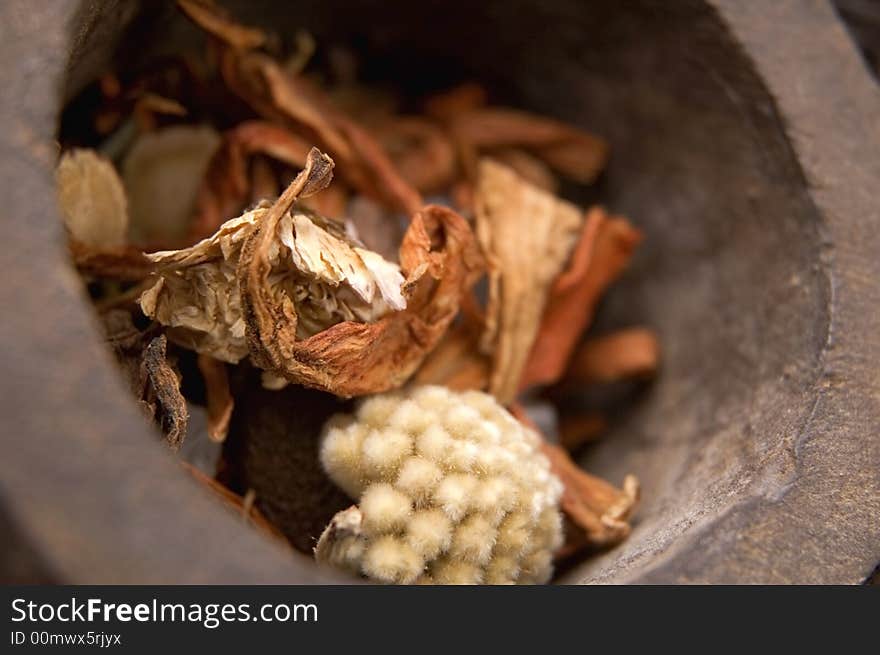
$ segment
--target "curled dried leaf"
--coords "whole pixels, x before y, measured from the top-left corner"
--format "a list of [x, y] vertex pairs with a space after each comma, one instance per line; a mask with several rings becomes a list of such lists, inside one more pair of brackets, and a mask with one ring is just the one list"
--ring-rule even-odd
[[514, 146], [525, 147], [563, 175], [581, 183], [591, 183], [605, 166], [608, 156], [608, 147], [605, 141], [594, 135], [566, 124], [544, 117], [513, 109], [493, 107], [477, 109], [455, 115], [450, 121], [450, 130], [459, 142], [476, 149]]
[[576, 351], [566, 373], [566, 381], [574, 383], [612, 382], [623, 379], [649, 379], [656, 373], [659, 363], [659, 344], [656, 334], [650, 329], [637, 327], [617, 331], [607, 335], [588, 340]]
[[71, 256], [78, 271], [84, 276], [129, 281], [137, 281], [142, 280], [154, 272], [156, 266], [141, 250], [130, 246], [122, 246], [104, 249], [90, 247], [77, 241], [71, 241], [69, 245]]
[[220, 144], [220, 137], [212, 127], [180, 125], [145, 133], [137, 138], [122, 164], [123, 178], [131, 209], [131, 239], [142, 246], [150, 244], [176, 244], [185, 238], [195, 209], [200, 186], [211, 159]]
[[362, 128], [333, 106], [330, 100], [322, 91], [302, 77], [291, 76], [279, 64], [269, 57], [256, 52], [240, 53], [227, 51], [222, 61], [222, 68], [227, 84], [262, 116], [290, 127], [304, 130], [320, 144], [340, 164], [340, 174], [355, 189], [396, 209], [411, 215], [423, 204], [420, 194], [402, 177], [377, 141]]
[[176, 452], [186, 435], [186, 428], [189, 416], [185, 400], [180, 391], [180, 378], [168, 361], [166, 354], [167, 343], [165, 335], [160, 335], [149, 342], [144, 351], [140, 369], [140, 382], [141, 386], [140, 401], [148, 416], [154, 419], [161, 429], [169, 446]]
[[[261, 154], [300, 169], [305, 163], [310, 147], [305, 141], [285, 128], [268, 122], [255, 120], [243, 122], [223, 134], [221, 145], [213, 153], [199, 188], [196, 213], [189, 230], [191, 239], [202, 239], [211, 235], [226, 221], [240, 214], [253, 194], [252, 180], [248, 177], [248, 162], [254, 155]], [[262, 196], [257, 199], [274, 197], [277, 193], [268, 196]]]
[[[634, 512], [640, 493], [638, 480], [632, 475], [626, 475], [621, 490], [601, 478], [591, 475], [579, 467], [564, 449], [542, 440], [541, 449], [550, 461], [551, 469], [563, 484], [561, 507], [569, 519], [578, 529], [576, 533], [568, 535], [566, 543], [556, 557], [565, 557], [584, 547], [603, 548], [618, 544], [629, 535], [631, 528], [628, 521]], [[540, 433], [520, 405], [513, 405], [510, 410], [518, 420]]]
[[530, 350], [537, 334], [550, 286], [559, 273], [575, 243], [582, 220], [582, 213], [578, 208], [535, 187], [521, 178], [512, 170], [491, 160], [482, 160], [480, 164], [476, 203], [476, 229], [478, 238], [489, 262], [489, 294], [486, 312], [486, 328], [481, 340], [482, 350], [492, 355], [492, 369], [488, 390], [503, 403], [510, 403], [515, 397]]
[[443, 129], [430, 121], [417, 117], [398, 117], [386, 122], [382, 127], [379, 134], [382, 143], [401, 175], [414, 187], [424, 193], [436, 192], [447, 189], [455, 179], [456, 171], [456, 154], [452, 143]]
[[72, 240], [81, 244], [84, 248], [97, 249], [112, 249], [125, 245], [128, 226], [128, 211], [126, 195], [122, 183], [112, 163], [91, 150], [76, 149], [64, 153], [57, 168], [56, 179], [59, 204], [65, 224]]
[[584, 331], [592, 319], [596, 304], [606, 289], [623, 271], [642, 236], [625, 218], [608, 215], [602, 207], [594, 207], [589, 211], [579, 240], [567, 269], [554, 283], [540, 327], [520, 382], [521, 389], [536, 385], [545, 385], [557, 382], [564, 373], [572, 353]]
[[234, 400], [230, 390], [229, 378], [225, 363], [207, 355], [199, 355], [197, 359], [197, 365], [204, 379], [207, 403], [208, 417], [208, 435], [214, 442], [223, 442], [227, 435], [230, 421], [234, 407]]
[[203, 29], [235, 49], [248, 50], [261, 47], [267, 42], [267, 36], [263, 31], [241, 25], [227, 15], [223, 10], [210, 0], [178, 0], [178, 5], [186, 15]]
[[459, 115], [484, 107], [488, 101], [488, 95], [484, 87], [472, 82], [462, 84], [440, 93], [434, 94], [425, 101], [424, 110], [427, 115], [439, 120], [448, 121]]
[[558, 446], [544, 442], [541, 448], [550, 461], [552, 470], [563, 483], [564, 489], [561, 501], [562, 510], [583, 531], [583, 535], [573, 535], [568, 544], [570, 550], [581, 545], [598, 548], [612, 546], [624, 540], [631, 531], [629, 520], [635, 510], [640, 493], [638, 480], [632, 475], [626, 475], [620, 490], [604, 480], [584, 471], [573, 462], [567, 452]]

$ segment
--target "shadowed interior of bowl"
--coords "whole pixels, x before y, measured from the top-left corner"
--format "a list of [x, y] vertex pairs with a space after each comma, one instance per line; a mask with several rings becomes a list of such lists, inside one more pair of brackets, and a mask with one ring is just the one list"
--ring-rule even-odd
[[[565, 572], [565, 582], [652, 580], [700, 581], [702, 572], [724, 557], [726, 545], [742, 537], [737, 530], [737, 513], [756, 499], [775, 496], [798, 475], [795, 453], [798, 431], [811, 413], [821, 351], [830, 335], [826, 305], [831, 289], [823, 271], [821, 227], [772, 100], [738, 45], [732, 41], [716, 13], [702, 2], [488, 0], [483, 2], [323, 1], [261, 2], [224, 2], [240, 20], [284, 34], [306, 28], [319, 44], [348, 43], [363, 55], [363, 73], [415, 94], [467, 79], [485, 83], [496, 100], [568, 121], [607, 138], [613, 150], [610, 166], [596, 186], [574, 198], [584, 204], [598, 202], [629, 217], [646, 235], [627, 275], [607, 293], [592, 333], [643, 323], [658, 331], [663, 349], [662, 371], [656, 382], [614, 412], [612, 431], [583, 454], [582, 465], [617, 484], [630, 472], [642, 481], [643, 498], [628, 541]], [[160, 54], [201, 44], [200, 35], [169, 3], [85, 3], [77, 16], [67, 83], [68, 97], [111, 64], [135, 69]]]

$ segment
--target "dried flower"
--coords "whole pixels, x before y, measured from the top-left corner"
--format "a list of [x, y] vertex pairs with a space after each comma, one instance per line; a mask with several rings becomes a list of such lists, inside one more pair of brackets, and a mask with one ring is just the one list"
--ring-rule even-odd
[[505, 404], [513, 400], [519, 387], [523, 370], [540, 324], [548, 292], [552, 283], [564, 266], [575, 243], [583, 218], [580, 209], [547, 193], [523, 180], [514, 171], [491, 160], [484, 160], [480, 162], [476, 205], [477, 215], [477, 235], [489, 262], [489, 296], [486, 314], [486, 327], [481, 341], [484, 352], [491, 353], [493, 363], [489, 384], [489, 391]]
[[91, 150], [76, 149], [67, 152], [63, 155], [57, 169], [56, 178], [59, 203], [63, 218], [72, 240], [85, 248], [110, 249], [125, 245], [129, 221], [126, 195], [121, 181], [112, 163]]
[[552, 574], [552, 554], [561, 543], [561, 518], [557, 506], [562, 488], [540, 451], [540, 437], [520, 424], [489, 395], [479, 392], [455, 393], [438, 386], [424, 386], [401, 392], [374, 396], [363, 401], [354, 415], [338, 415], [327, 422], [320, 457], [329, 476], [359, 504], [336, 515], [318, 542], [316, 559], [354, 571], [384, 583], [544, 583]]

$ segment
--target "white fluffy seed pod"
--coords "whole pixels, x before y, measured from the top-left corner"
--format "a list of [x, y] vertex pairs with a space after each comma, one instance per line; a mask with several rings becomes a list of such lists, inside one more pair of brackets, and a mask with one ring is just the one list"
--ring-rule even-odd
[[490, 396], [479, 392], [456, 393], [442, 387], [429, 386], [371, 397], [361, 402], [354, 415], [334, 417], [325, 425], [320, 458], [329, 476], [356, 501], [358, 505], [336, 515], [323, 534], [316, 549], [316, 559], [384, 583], [455, 584], [544, 583], [552, 575], [552, 555], [562, 541], [562, 521], [558, 506], [562, 487], [539, 448], [539, 437], [512, 416]]

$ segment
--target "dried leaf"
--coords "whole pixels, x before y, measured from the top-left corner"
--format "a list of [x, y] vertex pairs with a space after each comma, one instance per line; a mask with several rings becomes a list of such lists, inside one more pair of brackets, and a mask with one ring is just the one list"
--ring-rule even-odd
[[213, 153], [198, 192], [196, 215], [189, 228], [189, 237], [194, 240], [206, 238], [212, 234], [226, 221], [238, 216], [252, 196], [252, 184], [248, 174], [248, 161], [253, 155], [262, 154], [299, 169], [305, 164], [311, 146], [285, 128], [263, 121], [245, 121], [224, 133], [221, 145]]
[[481, 342], [482, 350], [493, 355], [489, 389], [502, 403], [510, 403], [515, 397], [527, 358], [538, 330], [550, 286], [559, 273], [575, 243], [582, 220], [582, 213], [578, 208], [535, 187], [516, 175], [511, 169], [490, 160], [482, 160], [480, 164], [476, 203], [476, 224], [477, 236], [489, 262], [489, 295], [486, 313], [486, 327]]
[[567, 382], [576, 383], [612, 382], [623, 379], [644, 379], [652, 377], [656, 373], [659, 363], [659, 343], [656, 335], [652, 330], [645, 328], [630, 328], [586, 341], [577, 351], [572, 359], [565, 376]]
[[141, 393], [140, 400], [148, 415], [152, 417], [160, 427], [169, 446], [176, 452], [186, 435], [186, 428], [189, 416], [186, 403], [180, 391], [180, 379], [166, 358], [167, 341], [163, 334], [151, 340], [144, 351], [140, 372]]
[[[251, 256], [260, 253], [259, 299], [274, 317], [271, 329], [280, 331], [276, 338], [304, 339], [343, 321], [373, 322], [390, 311], [403, 309], [406, 303], [400, 291], [404, 280], [397, 266], [349, 242], [340, 225], [323, 219], [299, 205], [279, 216], [281, 206], [289, 207], [300, 191], [317, 191], [329, 178], [331, 161], [318, 153], [310, 156], [307, 167], [273, 208], [259, 207], [223, 225], [215, 235], [185, 250], [157, 252], [147, 256], [159, 266], [159, 280], [140, 298], [143, 312], [171, 328], [169, 333], [176, 342], [232, 364], [253, 353], [246, 330], [254, 301], [241, 284], [242, 270], [252, 265]], [[247, 244], [260, 238], [260, 250], [247, 251]]]
[[216, 497], [237, 514], [247, 523], [253, 526], [268, 537], [286, 544], [287, 540], [277, 527], [270, 523], [256, 506], [229, 489], [215, 479], [210, 477], [188, 462], [182, 461], [181, 465], [191, 474], [193, 478], [203, 485]]
[[559, 418], [558, 428], [560, 445], [568, 451], [576, 450], [586, 443], [596, 440], [607, 430], [608, 424], [604, 416], [600, 414], [587, 412], [572, 415], [564, 414]]
[[575, 346], [592, 319], [596, 304], [606, 289], [624, 270], [635, 248], [641, 240], [641, 233], [622, 217], [610, 216], [600, 207], [594, 207], [588, 213], [584, 227], [568, 268], [554, 283], [540, 327], [520, 382], [521, 390], [534, 385], [545, 385], [557, 382], [564, 372]]
[[178, 244], [184, 239], [189, 229], [202, 181], [212, 157], [220, 144], [220, 138], [214, 129], [207, 126], [189, 126], [179, 125], [142, 134], [134, 143], [122, 165], [123, 177], [130, 204], [131, 216], [131, 240], [142, 246], [154, 244]]
[[634, 512], [640, 493], [638, 480], [632, 475], [625, 476], [621, 490], [603, 480], [584, 471], [573, 462], [567, 452], [558, 446], [544, 442], [541, 448], [550, 461], [552, 470], [563, 483], [564, 489], [561, 501], [562, 509], [575, 524], [582, 529], [586, 545], [599, 548], [611, 546], [621, 542], [629, 535], [631, 528], [628, 520]]
[[555, 195], [558, 191], [559, 182], [550, 169], [541, 160], [524, 150], [516, 148], [502, 148], [489, 151], [487, 156], [512, 169], [522, 178], [536, 187]]
[[402, 177], [377, 141], [353, 121], [336, 109], [322, 91], [303, 78], [290, 76], [275, 60], [259, 53], [241, 53], [227, 52], [222, 62], [224, 75], [228, 85], [262, 116], [293, 128], [305, 128], [340, 165], [340, 173], [350, 185], [361, 192], [409, 215], [423, 205], [420, 194]]
[[267, 40], [266, 34], [260, 30], [240, 25], [227, 15], [223, 10], [210, 0], [178, 0], [178, 5], [187, 16], [206, 31], [235, 49], [248, 50], [263, 46]]
[[[259, 229], [252, 232], [243, 250], [238, 274], [251, 357], [257, 365], [291, 381], [344, 396], [360, 395], [394, 388], [405, 382], [440, 339], [457, 313], [461, 295], [474, 281], [480, 269], [480, 259], [471, 232], [463, 218], [446, 208], [429, 206], [416, 213], [404, 238], [400, 253], [401, 267], [406, 277], [404, 292], [407, 310], [393, 313], [374, 323], [346, 321], [298, 342], [295, 335], [296, 315], [290, 301], [276, 301], [269, 283], [271, 239], [272, 230], [290, 201], [283, 195], [272, 209]], [[308, 165], [290, 189], [305, 185], [312, 174]]]
[[446, 91], [434, 95], [427, 99], [424, 106], [424, 110], [427, 115], [439, 120], [448, 121], [459, 115], [484, 107], [488, 100], [488, 95], [485, 89], [478, 84], [472, 82], [459, 85]]
[[91, 150], [76, 149], [64, 153], [57, 168], [56, 177], [59, 205], [71, 239], [93, 249], [107, 249], [120, 247], [125, 244], [128, 227], [128, 212], [126, 194], [119, 176], [111, 163]]
[[457, 140], [475, 149], [511, 146], [520, 146], [528, 149], [560, 173], [581, 183], [591, 183], [604, 167], [608, 157], [608, 147], [605, 141], [594, 135], [554, 120], [517, 110], [493, 107], [477, 109], [455, 115], [450, 122], [450, 129]]
[[412, 380], [418, 385], [441, 385], [457, 391], [474, 390], [484, 390], [488, 385], [491, 363], [490, 358], [480, 353], [478, 347], [479, 333], [464, 326], [459, 326], [448, 332], [433, 351], [427, 357]]
[[443, 129], [430, 121], [417, 117], [396, 117], [382, 125], [379, 134], [380, 140], [400, 173], [411, 185], [423, 193], [437, 192], [447, 189], [454, 180], [456, 172], [456, 154], [452, 143]]
[[85, 276], [131, 281], [138, 281], [144, 279], [154, 272], [156, 266], [140, 249], [129, 246], [123, 246], [107, 249], [101, 249], [90, 247], [78, 242], [73, 241], [68, 245], [75, 265], [80, 273]]
[[204, 380], [206, 393], [208, 416], [208, 435], [214, 442], [223, 442], [227, 435], [230, 421], [234, 407], [234, 400], [230, 391], [229, 380], [225, 363], [207, 355], [198, 355], [197, 364]]
[[[627, 475], [620, 490], [601, 478], [591, 475], [580, 468], [563, 448], [543, 441], [540, 447], [550, 462], [552, 472], [562, 481], [564, 489], [561, 501], [562, 510], [579, 529], [579, 534], [572, 535], [557, 557], [565, 557], [581, 547], [603, 548], [619, 543], [629, 535], [631, 529], [628, 521], [635, 509], [640, 494], [638, 480], [632, 475]], [[520, 405], [514, 405], [509, 409], [516, 418], [536, 431], [540, 432]]]

